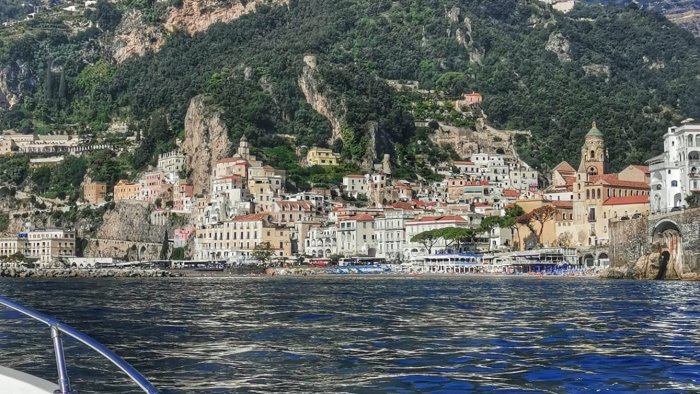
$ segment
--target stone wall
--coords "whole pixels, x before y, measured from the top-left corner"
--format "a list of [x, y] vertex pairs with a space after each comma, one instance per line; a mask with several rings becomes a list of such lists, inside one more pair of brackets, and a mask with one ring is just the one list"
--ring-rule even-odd
[[648, 233], [648, 221], [646, 217], [640, 219], [619, 221], [615, 222], [611, 221], [609, 225], [610, 237], [609, 252], [610, 266], [614, 268], [621, 268], [625, 269], [634, 266], [638, 259], [649, 252], [650, 243]]
[[610, 256], [611, 270], [608, 276], [617, 277], [652, 279], [693, 279], [700, 278], [700, 209], [690, 209], [688, 210], [653, 216], [646, 218], [616, 222], [610, 224]]

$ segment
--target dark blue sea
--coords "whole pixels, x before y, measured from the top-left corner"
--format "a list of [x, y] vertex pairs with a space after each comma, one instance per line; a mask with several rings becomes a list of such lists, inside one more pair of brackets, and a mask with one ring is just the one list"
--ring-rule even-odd
[[[1, 280], [0, 293], [38, 310], [55, 316], [108, 345], [153, 381], [163, 392], [178, 393], [278, 392], [437, 393], [494, 392], [503, 393], [656, 392], [667, 393], [700, 392], [700, 282], [608, 281], [594, 279], [341, 277], [337, 278], [212, 278], [72, 280]], [[56, 381], [49, 330], [13, 312], [0, 311], [0, 364]], [[69, 372], [74, 388], [81, 393], [113, 393], [136, 392], [114, 368], [74, 342], [67, 341]]]

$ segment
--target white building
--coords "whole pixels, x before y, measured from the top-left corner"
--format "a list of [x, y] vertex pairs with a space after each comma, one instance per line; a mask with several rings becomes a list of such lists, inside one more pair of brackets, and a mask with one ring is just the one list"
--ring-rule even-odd
[[337, 238], [338, 254], [346, 257], [359, 256], [375, 256], [376, 252], [374, 225], [374, 218], [368, 214], [360, 214], [338, 219], [337, 232]]
[[406, 246], [406, 222], [414, 217], [414, 213], [412, 210], [394, 209], [385, 209], [384, 216], [375, 218], [375, 230], [377, 250], [377, 257], [384, 258], [390, 262], [398, 262], [404, 258], [403, 252]]
[[309, 256], [316, 258], [329, 258], [334, 255], [338, 255], [337, 240], [337, 234], [335, 225], [321, 228], [314, 228], [309, 231], [305, 240], [305, 253]]
[[364, 175], [348, 175], [343, 178], [343, 191], [351, 197], [356, 198], [360, 195], [367, 196], [369, 189], [369, 183], [367, 177]]
[[664, 153], [648, 161], [650, 169], [651, 181], [650, 203], [652, 212], [666, 211], [678, 207], [683, 207], [687, 205], [686, 198], [691, 195], [693, 191], [700, 191], [700, 124], [691, 124], [689, 119], [679, 127], [670, 127], [664, 137]]

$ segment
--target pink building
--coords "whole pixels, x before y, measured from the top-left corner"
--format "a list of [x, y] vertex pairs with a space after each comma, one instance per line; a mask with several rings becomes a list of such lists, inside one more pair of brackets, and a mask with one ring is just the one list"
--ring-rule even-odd
[[455, 106], [457, 110], [458, 110], [464, 107], [468, 107], [474, 105], [478, 105], [482, 103], [483, 99], [481, 94], [473, 92], [474, 93], [468, 93], [463, 95], [463, 99], [455, 101]]

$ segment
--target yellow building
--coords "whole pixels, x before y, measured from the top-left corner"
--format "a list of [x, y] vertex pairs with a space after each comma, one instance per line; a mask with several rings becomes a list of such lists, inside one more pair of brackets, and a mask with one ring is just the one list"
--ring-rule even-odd
[[107, 185], [103, 182], [86, 182], [83, 186], [83, 199], [89, 203], [95, 205], [99, 204], [104, 202], [107, 190]]
[[122, 200], [134, 200], [138, 199], [140, 192], [140, 185], [138, 184], [129, 182], [125, 180], [120, 180], [114, 188], [114, 201], [118, 202]]
[[307, 157], [306, 159], [308, 166], [333, 166], [338, 165], [339, 154], [335, 153], [330, 149], [323, 148], [317, 147], [311, 147], [307, 153]]

